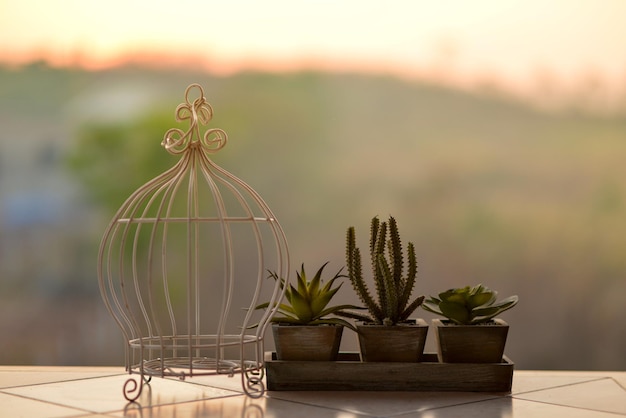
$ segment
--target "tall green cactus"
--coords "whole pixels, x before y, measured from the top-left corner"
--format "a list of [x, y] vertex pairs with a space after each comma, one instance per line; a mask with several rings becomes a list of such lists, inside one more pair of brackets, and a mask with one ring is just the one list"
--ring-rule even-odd
[[398, 227], [395, 219], [391, 215], [388, 222], [380, 222], [377, 216], [371, 220], [370, 241], [370, 253], [371, 265], [376, 293], [374, 298], [370, 292], [362, 274], [362, 263], [360, 250], [356, 245], [356, 236], [354, 227], [349, 227], [347, 233], [347, 249], [346, 254], [349, 278], [354, 289], [360, 299], [368, 310], [370, 315], [350, 314], [352, 318], [383, 325], [394, 325], [407, 319], [423, 302], [425, 296], [420, 296], [411, 301], [411, 294], [415, 285], [417, 272], [417, 265], [415, 251], [413, 243], [409, 242], [407, 248], [408, 267], [405, 275], [404, 268], [404, 259]]

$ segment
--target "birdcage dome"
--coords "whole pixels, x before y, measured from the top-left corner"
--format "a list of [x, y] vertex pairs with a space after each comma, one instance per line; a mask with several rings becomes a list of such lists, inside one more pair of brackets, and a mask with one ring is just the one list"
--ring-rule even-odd
[[256, 306], [268, 300], [273, 307], [282, 297], [282, 288], [277, 281], [266, 279], [269, 270], [288, 280], [289, 262], [287, 242], [281, 226], [264, 200], [246, 183], [214, 163], [210, 157], [226, 145], [227, 135], [222, 129], [204, 127], [212, 120], [213, 110], [206, 100], [201, 86], [193, 83], [185, 91], [185, 101], [176, 110], [176, 121], [189, 124], [188, 130], [173, 128], [166, 132], [162, 144], [168, 152], [179, 157], [173, 167], [140, 187], [126, 200], [108, 225], [101, 242], [98, 259], [98, 274], [101, 294], [109, 311], [122, 331], [126, 342], [126, 369], [131, 374], [140, 374], [139, 378], [130, 377], [122, 391], [128, 400], [137, 400], [143, 386], [152, 376], [184, 378], [209, 374], [240, 374], [244, 390], [253, 397], [263, 393], [263, 336], [275, 309], [257, 310]]

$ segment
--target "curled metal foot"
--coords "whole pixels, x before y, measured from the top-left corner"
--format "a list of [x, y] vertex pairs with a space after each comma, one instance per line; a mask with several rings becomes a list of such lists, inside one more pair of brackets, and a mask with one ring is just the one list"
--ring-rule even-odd
[[[129, 378], [125, 383], [123, 387], [123, 393], [125, 398], [130, 402], [134, 402], [138, 399], [141, 394], [143, 388], [144, 380], [143, 376], [136, 380], [133, 378]], [[137, 382], [138, 379], [139, 384]]]
[[263, 382], [261, 378], [256, 377], [252, 377], [247, 380], [245, 385], [244, 390], [247, 395], [252, 398], [259, 398], [263, 396], [265, 392], [265, 387]]
[[259, 370], [254, 371], [246, 370], [242, 373], [243, 387], [244, 391], [249, 397], [254, 398], [259, 398], [263, 396], [265, 392], [265, 386], [263, 382], [264, 373], [262, 368], [259, 373]]

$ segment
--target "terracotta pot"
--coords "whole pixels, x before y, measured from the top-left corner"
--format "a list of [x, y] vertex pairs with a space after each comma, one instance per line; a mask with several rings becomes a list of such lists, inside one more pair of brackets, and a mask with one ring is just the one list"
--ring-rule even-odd
[[277, 360], [300, 361], [335, 361], [337, 357], [340, 345], [343, 330], [343, 326], [339, 325], [313, 325], [309, 326], [299, 325], [273, 324], [272, 327], [276, 350]]
[[368, 324], [360, 322], [356, 324], [359, 340], [362, 361], [371, 362], [420, 362], [423, 354], [428, 328], [427, 323], [422, 319], [416, 319], [407, 321], [397, 325], [391, 326]]
[[509, 326], [506, 322], [500, 319], [494, 319], [491, 323], [472, 325], [458, 325], [448, 320], [433, 319], [432, 323], [436, 332], [439, 361], [447, 363], [502, 363]]

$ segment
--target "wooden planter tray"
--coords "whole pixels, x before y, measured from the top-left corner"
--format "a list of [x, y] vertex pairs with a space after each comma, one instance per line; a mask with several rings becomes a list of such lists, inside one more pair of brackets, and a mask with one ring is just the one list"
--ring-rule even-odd
[[480, 364], [474, 363], [439, 363], [436, 354], [424, 353], [422, 363], [361, 362], [359, 352], [341, 352], [336, 362], [313, 361], [278, 361], [275, 352], [265, 352], [265, 364], [267, 380], [267, 389], [271, 391], [448, 391], [509, 393], [511, 389], [514, 364], [511, 360], [504, 356], [501, 363]]

